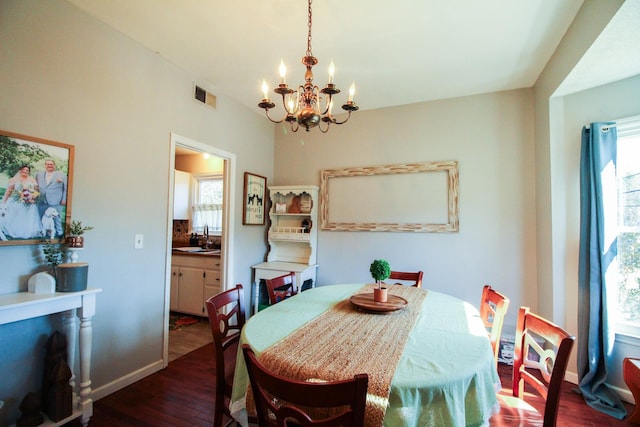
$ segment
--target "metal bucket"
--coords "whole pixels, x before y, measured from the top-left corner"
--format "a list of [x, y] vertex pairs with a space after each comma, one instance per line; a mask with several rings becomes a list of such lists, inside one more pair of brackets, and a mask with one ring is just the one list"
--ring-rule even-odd
[[61, 292], [73, 292], [85, 290], [87, 287], [88, 267], [88, 263], [64, 263], [58, 265], [56, 270], [56, 291]]

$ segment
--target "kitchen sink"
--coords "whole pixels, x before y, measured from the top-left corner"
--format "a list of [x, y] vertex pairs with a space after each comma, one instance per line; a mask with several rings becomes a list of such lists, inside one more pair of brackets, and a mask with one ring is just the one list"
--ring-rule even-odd
[[173, 248], [173, 250], [181, 252], [190, 253], [212, 254], [218, 254], [221, 252], [220, 249], [206, 249], [199, 247], [195, 246], [195, 247], [191, 246], [189, 247], [181, 247]]

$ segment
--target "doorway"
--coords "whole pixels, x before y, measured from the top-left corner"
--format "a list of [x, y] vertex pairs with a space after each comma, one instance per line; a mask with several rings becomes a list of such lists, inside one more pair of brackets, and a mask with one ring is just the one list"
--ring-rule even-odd
[[165, 305], [163, 359], [164, 368], [169, 362], [169, 324], [171, 301], [171, 266], [172, 245], [174, 234], [174, 188], [176, 181], [176, 156], [192, 155], [201, 156], [207, 155], [222, 162], [223, 200], [220, 242], [220, 282], [223, 290], [228, 289], [229, 283], [233, 283], [234, 211], [234, 197], [236, 185], [235, 180], [235, 154], [227, 152], [205, 144], [172, 133], [170, 152], [170, 186], [168, 210], [168, 235], [165, 290]]

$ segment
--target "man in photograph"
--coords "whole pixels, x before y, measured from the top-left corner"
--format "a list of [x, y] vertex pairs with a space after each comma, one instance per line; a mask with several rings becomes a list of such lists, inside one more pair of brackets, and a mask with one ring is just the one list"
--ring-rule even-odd
[[53, 159], [45, 159], [45, 171], [41, 171], [36, 174], [36, 180], [39, 187], [40, 194], [39, 209], [40, 217], [43, 217], [48, 208], [54, 208], [57, 214], [52, 216], [55, 228], [55, 236], [59, 237], [63, 235], [62, 223], [61, 219], [62, 215], [62, 206], [66, 205], [67, 189], [67, 176], [63, 172], [56, 170], [56, 165]]

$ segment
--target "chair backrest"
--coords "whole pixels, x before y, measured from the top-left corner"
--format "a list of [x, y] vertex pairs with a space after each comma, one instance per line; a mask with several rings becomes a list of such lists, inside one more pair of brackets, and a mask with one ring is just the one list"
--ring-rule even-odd
[[545, 401], [543, 426], [548, 427], [555, 426], [557, 417], [561, 386], [563, 382], [569, 358], [575, 338], [558, 326], [540, 316], [530, 312], [528, 307], [520, 307], [516, 330], [512, 388], [514, 396], [524, 400], [524, 384], [530, 385]]
[[269, 296], [269, 300], [271, 305], [275, 304], [288, 297], [296, 294], [297, 292], [295, 288], [295, 272], [291, 272], [271, 279], [265, 279], [266, 284]]
[[494, 358], [497, 363], [499, 353], [501, 333], [505, 317], [511, 300], [499, 292], [495, 291], [490, 285], [485, 285], [482, 292], [480, 308], [480, 315], [488, 332], [491, 343], [494, 353]]
[[396, 280], [409, 281], [414, 282], [411, 286], [420, 288], [422, 284], [423, 273], [422, 271], [414, 272], [406, 272], [392, 271], [388, 279]]
[[[220, 403], [225, 397], [230, 398], [231, 394], [235, 356], [237, 352], [241, 330], [245, 323], [244, 298], [244, 292], [242, 284], [237, 284], [235, 288], [219, 293], [207, 299], [206, 304], [211, 332], [212, 332], [215, 355], [216, 401], [220, 397]], [[216, 411], [222, 413], [226, 406], [219, 408], [216, 402]], [[225, 363], [225, 354], [227, 354], [227, 359], [233, 363]], [[228, 409], [223, 412], [228, 413]]]
[[351, 427], [363, 426], [368, 384], [368, 374], [356, 374], [353, 379], [329, 382], [309, 382], [293, 380], [274, 373], [266, 369], [257, 359], [249, 345], [245, 344], [242, 347], [258, 416], [258, 426], [275, 426], [282, 427], [292, 425], [321, 427], [334, 427], [338, 426]]

